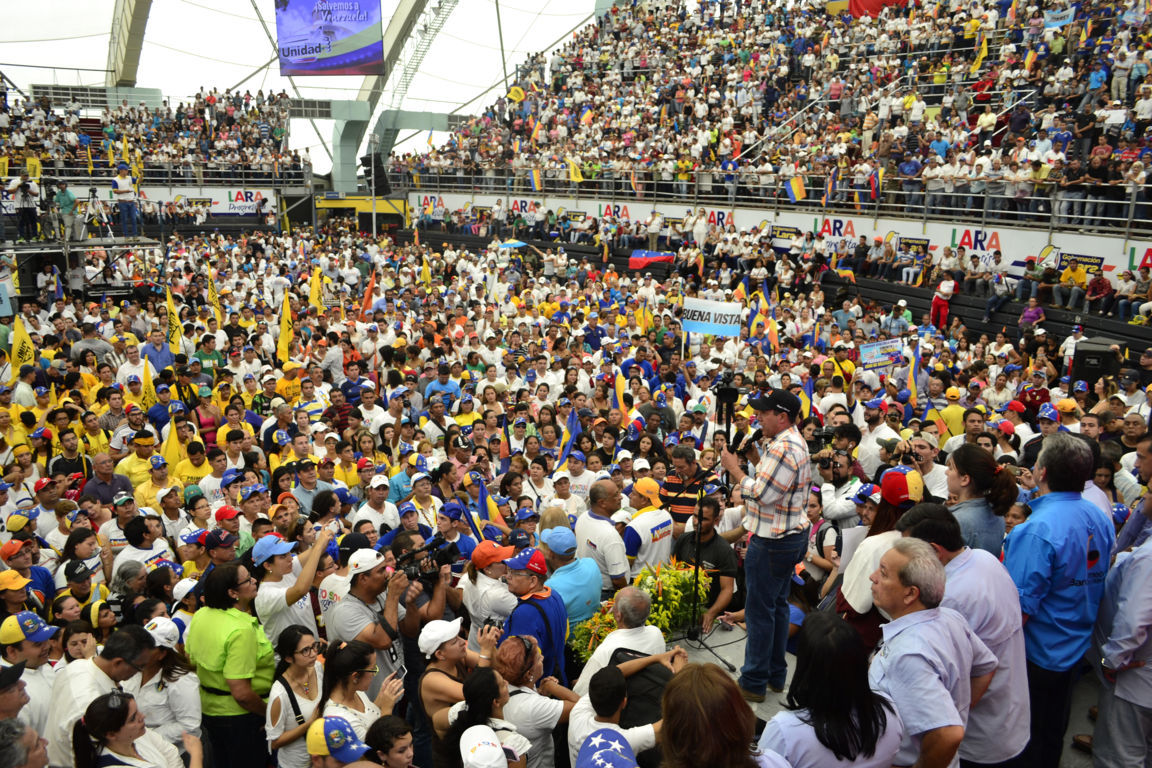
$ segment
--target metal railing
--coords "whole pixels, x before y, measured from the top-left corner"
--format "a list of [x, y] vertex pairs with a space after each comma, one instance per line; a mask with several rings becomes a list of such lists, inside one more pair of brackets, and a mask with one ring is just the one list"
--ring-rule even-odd
[[[1008, 226], [1053, 232], [1093, 232], [1128, 237], [1152, 235], [1147, 185], [1132, 190], [1129, 185], [1083, 185], [1076, 190], [1062, 189], [1052, 182], [1017, 180], [970, 180], [967, 185], [947, 184], [925, 190], [923, 182], [905, 182], [889, 171], [877, 200], [873, 200], [870, 185], [843, 181], [824, 204], [826, 175], [805, 173], [805, 197], [794, 203], [789, 196], [783, 179], [739, 172], [730, 183], [722, 172], [697, 172], [691, 181], [653, 180], [651, 171], [637, 172], [634, 189], [632, 177], [590, 180], [577, 184], [568, 180], [566, 169], [551, 175], [543, 175], [541, 189], [533, 189], [526, 175], [508, 174], [482, 175], [420, 173], [418, 179], [407, 173], [389, 172], [389, 180], [396, 193], [457, 193], [526, 197], [568, 197], [595, 205], [671, 202], [691, 207], [736, 207], [827, 215], [845, 215], [964, 223], [979, 227]], [[593, 209], [584, 215], [597, 216]]]
[[[281, 168], [270, 170], [237, 166], [220, 167], [213, 164], [188, 167], [177, 165], [158, 165], [146, 163], [138, 180], [141, 185], [164, 186], [204, 186], [245, 184], [250, 185], [269, 185], [274, 187], [306, 185], [310, 172], [303, 168]], [[42, 168], [42, 179], [65, 180], [72, 187], [105, 183], [116, 175], [116, 170], [103, 163], [96, 164], [90, 174], [86, 164], [58, 164], [46, 162]], [[20, 169], [12, 168], [9, 173], [19, 173]]]

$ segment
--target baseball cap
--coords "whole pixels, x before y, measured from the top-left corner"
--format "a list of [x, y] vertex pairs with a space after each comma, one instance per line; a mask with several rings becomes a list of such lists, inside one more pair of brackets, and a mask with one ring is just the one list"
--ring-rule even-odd
[[350, 576], [370, 571], [384, 562], [384, 556], [376, 550], [366, 548], [355, 551], [348, 560], [349, 569], [348, 574]]
[[[506, 768], [508, 764], [508, 759], [499, 738], [489, 725], [474, 725], [465, 730], [461, 736], [459, 747], [462, 768]], [[607, 768], [606, 765], [597, 764], [597, 768]], [[581, 764], [577, 763], [578, 768], [584, 768]], [[590, 762], [586, 768], [593, 768]]]
[[180, 602], [197, 587], [198, 581], [190, 578], [186, 578], [178, 581], [173, 588], [173, 596], [176, 602]]
[[1056, 408], [1050, 403], [1043, 403], [1039, 408], [1037, 414], [1037, 419], [1042, 420], [1059, 421], [1059, 415]]
[[269, 534], [260, 538], [252, 548], [252, 558], [254, 565], [261, 565], [272, 557], [290, 553], [294, 547], [293, 543], [284, 540], [277, 535]]
[[[24, 529], [33, 517], [39, 517], [31, 515], [32, 510], [26, 509], [17, 509], [8, 516], [6, 523], [7, 529], [10, 533], [19, 531]], [[26, 499], [30, 504], [32, 499]]]
[[1020, 400], [1012, 400], [997, 410], [1000, 412], [1011, 411], [1018, 413], [1023, 413], [1026, 411], [1026, 407]]
[[578, 752], [573, 768], [635, 768], [637, 764], [634, 752], [626, 739], [621, 737], [620, 731], [608, 728], [602, 728], [593, 732], [585, 739]]
[[505, 561], [515, 554], [513, 546], [501, 546], [490, 540], [485, 540], [478, 544], [472, 552], [471, 560], [476, 568], [483, 569], [495, 563]]
[[379, 474], [373, 476], [368, 485], [369, 488], [389, 487], [390, 485], [387, 475]]
[[330, 756], [342, 763], [352, 763], [358, 761], [369, 751], [369, 747], [361, 740], [347, 720], [337, 716], [327, 716], [314, 720], [307, 730], [306, 744], [309, 755], [322, 756]]
[[945, 393], [946, 399], [951, 400], [957, 400], [961, 398], [961, 393], [959, 388], [955, 387], [948, 387]]
[[578, 460], [582, 462], [586, 462], [585, 454], [581, 451], [577, 450], [571, 450], [568, 456], [569, 459], [574, 459]]
[[6, 689], [16, 684], [21, 678], [26, 662], [21, 661], [11, 666], [0, 667], [0, 690]]
[[660, 485], [654, 478], [646, 477], [636, 481], [632, 488], [633, 491], [638, 493], [647, 499], [653, 506], [660, 507]]
[[884, 450], [890, 454], [894, 452], [896, 447], [900, 442], [899, 438], [888, 438], [890, 439], [877, 438], [876, 441], [877, 445], [884, 449]]
[[121, 506], [127, 503], [134, 501], [134, 499], [132, 495], [126, 492], [121, 492], [115, 495], [112, 502], [113, 506]]
[[31, 583], [31, 580], [23, 577], [14, 570], [7, 570], [0, 573], [0, 591], [7, 590], [17, 590], [24, 589], [27, 585]]
[[73, 583], [79, 583], [87, 580], [93, 575], [94, 570], [86, 565], [83, 561], [77, 560], [73, 560], [65, 565], [64, 570], [66, 582]]
[[164, 468], [168, 466], [167, 460], [163, 456], [155, 455], [149, 459], [151, 469], [156, 470]]
[[38, 615], [30, 611], [22, 611], [6, 618], [0, 626], [0, 643], [7, 645], [17, 644], [26, 640], [33, 642], [42, 642], [49, 639], [55, 635], [59, 627], [46, 624]]
[[226, 469], [223, 474], [220, 481], [220, 487], [225, 488], [242, 479], [244, 475], [235, 469]]
[[255, 495], [259, 495], [268, 491], [267, 487], [258, 483], [242, 489], [240, 498], [243, 502]]
[[873, 483], [863, 483], [853, 498], [854, 503], [859, 504], [865, 504], [868, 500], [878, 504], [881, 500], [881, 488]]
[[152, 619], [144, 627], [154, 639], [157, 647], [175, 649], [180, 641], [180, 631], [177, 625], [168, 617], [161, 616]]
[[504, 561], [510, 570], [523, 570], [530, 571], [542, 576], [547, 576], [547, 566], [543, 553], [533, 546], [525, 549], [515, 556]]
[[196, 528], [191, 530], [190, 530], [180, 536], [181, 541], [185, 544], [198, 544], [203, 545], [209, 530], [202, 528]]
[[516, 551], [522, 550], [531, 544], [531, 540], [527, 531], [520, 529], [514, 529], [508, 536], [509, 545]]
[[633, 461], [633, 471], [649, 470], [652, 468], [648, 460], [644, 458], [640, 458]]
[[203, 492], [198, 485], [194, 484], [185, 487], [183, 493], [185, 506], [189, 506], [194, 500], [204, 496]]
[[13, 539], [0, 546], [0, 556], [5, 562], [20, 552], [26, 544], [30, 543], [30, 540], [23, 540]]
[[215, 518], [217, 522], [233, 519], [241, 515], [240, 511], [235, 508], [228, 505], [223, 505], [215, 512]]
[[48, 486], [55, 485], [56, 481], [50, 477], [41, 477], [34, 485], [34, 492], [38, 493]]
[[748, 405], [755, 411], [774, 411], [786, 413], [794, 420], [801, 411], [801, 402], [796, 396], [782, 389], [773, 389], [766, 394], [750, 399]]
[[437, 650], [445, 643], [459, 636], [463, 617], [459, 617], [451, 621], [437, 620], [430, 621], [421, 629], [418, 642], [419, 649], [426, 657], [431, 658]]
[[1056, 403], [1056, 411], [1063, 413], [1074, 413], [1077, 409], [1077, 405], [1076, 401], [1070, 398], [1063, 398]]
[[897, 466], [886, 471], [881, 478], [881, 495], [883, 500], [894, 506], [908, 505], [918, 503], [923, 499], [924, 487], [923, 477], [919, 471], [909, 466]]
[[559, 555], [567, 556], [575, 554], [577, 543], [574, 532], [566, 526], [557, 526], [545, 530], [540, 535], [541, 540], [550, 550]]
[[204, 541], [205, 548], [210, 551], [217, 548], [225, 548], [234, 544], [238, 541], [238, 537], [228, 532], [221, 529], [215, 529], [207, 534]]

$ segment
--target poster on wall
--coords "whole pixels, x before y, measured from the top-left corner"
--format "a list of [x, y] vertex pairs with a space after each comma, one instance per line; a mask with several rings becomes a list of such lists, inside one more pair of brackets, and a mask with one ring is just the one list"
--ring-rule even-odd
[[280, 72], [282, 76], [332, 75], [385, 75], [380, 0], [276, 0], [275, 9]]

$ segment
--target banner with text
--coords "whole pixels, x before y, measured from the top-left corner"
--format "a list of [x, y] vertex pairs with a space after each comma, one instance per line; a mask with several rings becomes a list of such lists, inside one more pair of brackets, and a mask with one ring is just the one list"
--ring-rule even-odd
[[903, 365], [903, 339], [893, 339], [863, 344], [859, 345], [860, 359], [860, 366], [866, 369], [873, 369], [886, 367], [890, 365]]
[[380, 0], [276, 0], [277, 41], [281, 76], [322, 75], [385, 75]]
[[1073, 20], [1075, 12], [1074, 7], [1059, 11], [1045, 11], [1043, 15], [1045, 28], [1057, 28], [1062, 27], [1068, 24]]
[[685, 298], [681, 323], [684, 330], [690, 333], [699, 333], [716, 336], [729, 337], [739, 337], [742, 325], [742, 307], [741, 303], [721, 302], [691, 298]]

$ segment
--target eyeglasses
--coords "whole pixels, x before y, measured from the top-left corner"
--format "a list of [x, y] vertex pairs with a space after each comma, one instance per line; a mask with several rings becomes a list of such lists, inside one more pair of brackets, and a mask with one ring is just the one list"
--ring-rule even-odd
[[359, 672], [373, 675], [373, 676], [379, 673], [379, 666], [374, 666], [374, 667], [361, 670]]
[[317, 655], [327, 648], [326, 643], [318, 641], [310, 645], [306, 646], [302, 649], [298, 649], [295, 653], [303, 655]]
[[247, 579], [236, 582], [238, 583], [232, 588], [238, 589], [247, 585], [256, 583], [257, 581], [256, 577], [250, 575]]

